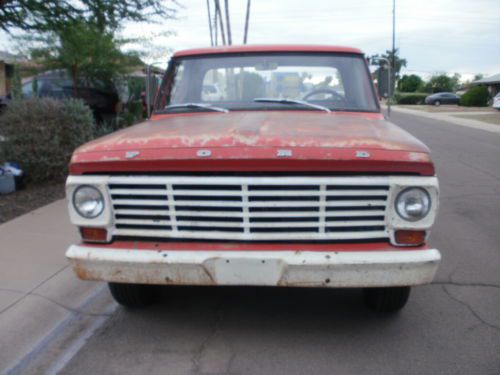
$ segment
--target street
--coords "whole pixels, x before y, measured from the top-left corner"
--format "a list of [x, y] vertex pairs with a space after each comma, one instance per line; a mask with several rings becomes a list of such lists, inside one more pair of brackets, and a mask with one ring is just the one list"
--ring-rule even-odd
[[62, 374], [333, 374], [500, 374], [500, 134], [443, 123], [394, 111], [390, 119], [423, 141], [431, 148], [441, 186], [441, 203], [438, 219], [430, 238], [430, 245], [439, 249], [443, 258], [434, 284], [414, 288], [407, 306], [400, 314], [389, 316], [375, 314], [363, 307], [360, 290], [345, 290], [179, 287], [165, 288], [160, 303], [148, 309], [129, 311], [119, 307], [63, 369]]

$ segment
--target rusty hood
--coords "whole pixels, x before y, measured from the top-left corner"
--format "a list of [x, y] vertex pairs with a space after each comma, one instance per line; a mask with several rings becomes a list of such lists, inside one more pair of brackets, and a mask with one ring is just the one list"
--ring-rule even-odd
[[273, 170], [282, 171], [292, 160], [301, 161], [294, 166], [303, 169], [307, 160], [309, 168], [315, 168], [313, 161], [317, 161], [325, 169], [325, 163], [334, 168], [334, 161], [343, 161], [344, 167], [348, 161], [354, 168], [356, 163], [374, 167], [376, 162], [411, 163], [430, 163], [428, 148], [413, 136], [384, 119], [381, 114], [298, 111], [234, 111], [227, 113], [205, 113], [156, 116], [151, 120], [117, 132], [85, 144], [76, 150], [72, 159], [72, 165], [86, 163], [104, 163], [116, 169], [118, 161], [126, 168], [143, 161], [142, 168], [150, 168], [162, 161], [163, 168], [171, 169], [166, 161], [177, 160], [176, 166], [183, 165], [186, 170], [198, 170], [206, 168], [224, 170], [233, 162], [231, 169], [245, 169], [252, 164], [259, 170], [258, 161], [266, 160], [273, 165]]

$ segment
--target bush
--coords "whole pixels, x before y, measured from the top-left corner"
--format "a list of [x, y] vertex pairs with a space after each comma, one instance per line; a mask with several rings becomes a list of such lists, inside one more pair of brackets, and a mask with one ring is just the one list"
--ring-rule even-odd
[[458, 103], [462, 106], [487, 106], [488, 102], [489, 94], [487, 88], [483, 86], [478, 86], [470, 89], [460, 97], [460, 102]]
[[408, 104], [413, 105], [420, 104], [424, 104], [427, 94], [423, 93], [396, 93], [394, 96], [394, 101], [398, 104]]
[[0, 135], [4, 137], [0, 150], [0, 159], [17, 162], [25, 172], [29, 180], [36, 182], [42, 182], [52, 180], [62, 181], [67, 173], [67, 165], [75, 148], [92, 138], [94, 130], [94, 124], [91, 110], [80, 100], [71, 99], [67, 100], [44, 99], [15, 100], [11, 102], [4, 114], [0, 117]]

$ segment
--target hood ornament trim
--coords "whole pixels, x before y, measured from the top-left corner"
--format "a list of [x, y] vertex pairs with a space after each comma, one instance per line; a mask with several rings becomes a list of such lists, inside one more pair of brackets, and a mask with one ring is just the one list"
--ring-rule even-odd
[[198, 157], [210, 157], [212, 154], [211, 150], [201, 149], [199, 150], [198, 150], [196, 154], [197, 154]]
[[367, 151], [362, 151], [358, 150], [357, 152], [356, 150], [356, 157], [359, 158], [369, 158], [371, 156], [369, 152]]
[[125, 154], [125, 158], [129, 159], [134, 158], [139, 155], [140, 155], [140, 152], [138, 151], [127, 151]]
[[276, 157], [292, 157], [293, 155], [293, 154], [292, 150], [288, 149], [279, 149], [278, 148]]

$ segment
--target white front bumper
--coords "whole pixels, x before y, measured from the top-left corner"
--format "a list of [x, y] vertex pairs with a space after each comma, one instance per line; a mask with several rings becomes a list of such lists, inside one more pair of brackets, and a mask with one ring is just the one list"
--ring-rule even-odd
[[441, 256], [437, 249], [418, 250], [333, 252], [305, 251], [301, 252], [291, 251], [167, 251], [129, 250], [79, 246], [73, 244], [66, 253], [80, 279], [128, 283], [192, 285], [249, 285], [272, 286], [335, 287], [403, 286], [425, 284], [431, 282], [437, 269]]

